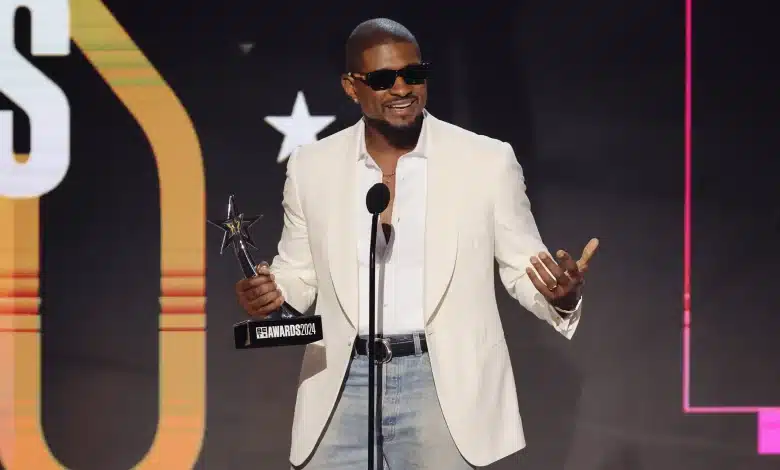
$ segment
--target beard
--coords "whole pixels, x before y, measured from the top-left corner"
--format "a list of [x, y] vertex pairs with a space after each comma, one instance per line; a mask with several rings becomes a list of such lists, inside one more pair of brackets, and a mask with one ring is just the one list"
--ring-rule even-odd
[[405, 124], [397, 125], [392, 124], [384, 120], [372, 118], [364, 115], [363, 118], [366, 124], [385, 137], [390, 144], [398, 148], [412, 148], [416, 146], [421, 131], [424, 118], [424, 114], [422, 113], [411, 122]]

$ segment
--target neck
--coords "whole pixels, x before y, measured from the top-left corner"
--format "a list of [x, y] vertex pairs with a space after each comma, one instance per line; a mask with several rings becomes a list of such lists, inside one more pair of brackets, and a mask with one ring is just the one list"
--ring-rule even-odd
[[372, 155], [377, 154], [392, 154], [405, 153], [415, 148], [419, 139], [422, 128], [423, 117], [421, 114], [412, 125], [402, 128], [393, 127], [384, 121], [370, 118], [364, 116], [363, 119], [365, 123], [365, 136], [366, 148]]

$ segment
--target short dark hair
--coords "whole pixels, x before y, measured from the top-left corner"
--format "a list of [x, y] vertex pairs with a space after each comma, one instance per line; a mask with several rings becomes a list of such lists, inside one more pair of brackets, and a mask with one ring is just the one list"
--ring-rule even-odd
[[346, 45], [346, 62], [347, 72], [358, 72], [362, 64], [362, 53], [367, 49], [377, 45], [395, 42], [407, 42], [413, 44], [417, 49], [419, 54], [419, 46], [415, 37], [406, 27], [393, 20], [385, 18], [374, 18], [361, 23], [353, 30], [348, 39]]

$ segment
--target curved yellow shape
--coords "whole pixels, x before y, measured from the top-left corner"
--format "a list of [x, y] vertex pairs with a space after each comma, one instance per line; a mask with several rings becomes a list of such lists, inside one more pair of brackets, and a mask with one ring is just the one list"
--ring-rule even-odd
[[[205, 185], [201, 149], [191, 120], [175, 94], [100, 0], [71, 0], [72, 39], [139, 124], [149, 141], [156, 159], [160, 184], [161, 226], [161, 288], [159, 380], [159, 419], [156, 435], [149, 452], [132, 468], [162, 470], [191, 469], [199, 457], [205, 428]], [[39, 199], [13, 200], [0, 198], [0, 375], [0, 459], [7, 470], [47, 470], [64, 468], [52, 454], [46, 443], [40, 416], [41, 381], [40, 330], [38, 287], [39, 273]]]

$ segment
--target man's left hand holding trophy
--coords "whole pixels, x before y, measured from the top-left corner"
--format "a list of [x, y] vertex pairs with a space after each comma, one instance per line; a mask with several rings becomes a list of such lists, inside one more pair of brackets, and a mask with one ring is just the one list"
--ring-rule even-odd
[[250, 315], [257, 318], [264, 318], [281, 307], [285, 301], [281, 291], [278, 287], [267, 263], [262, 261], [256, 268], [257, 275], [253, 277], [240, 280], [236, 285], [236, 292], [239, 303], [244, 310]]

